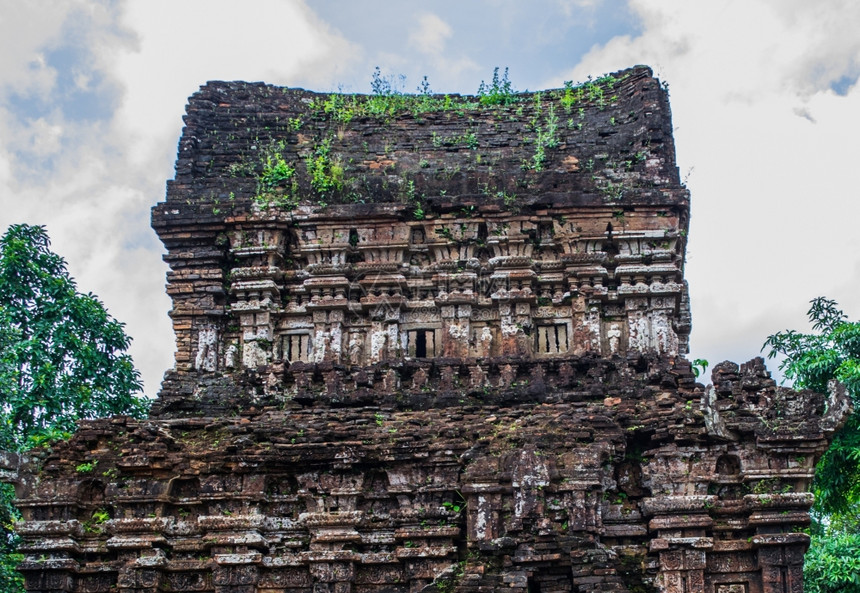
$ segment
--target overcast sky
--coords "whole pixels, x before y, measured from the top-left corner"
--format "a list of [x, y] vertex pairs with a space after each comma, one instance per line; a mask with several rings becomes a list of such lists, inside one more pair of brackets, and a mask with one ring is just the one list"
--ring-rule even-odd
[[297, 0], [195, 1], [0, 0], [0, 227], [22, 222], [47, 225], [55, 250], [65, 257], [81, 291], [96, 293], [133, 338], [132, 353], [151, 396], [157, 392], [163, 372], [172, 365], [173, 342], [164, 287], [163, 247], [149, 226], [149, 208], [164, 198], [165, 181], [171, 177], [186, 98], [207, 80], [247, 80], [320, 90], [369, 91], [373, 68], [405, 77], [404, 90], [414, 91], [425, 74], [434, 92], [474, 93], [496, 66], [505, 67], [516, 90], [548, 88], [645, 63], [670, 87], [679, 167], [692, 194], [692, 217], [686, 274], [691, 286], [693, 325], [691, 357], [742, 362], [758, 354], [766, 335], [785, 328], [806, 329], [807, 301], [821, 294], [837, 300], [854, 320], [860, 317], [860, 198], [857, 179], [860, 168], [860, 3], [853, 0], [521, 0], [402, 1], [398, 0]]

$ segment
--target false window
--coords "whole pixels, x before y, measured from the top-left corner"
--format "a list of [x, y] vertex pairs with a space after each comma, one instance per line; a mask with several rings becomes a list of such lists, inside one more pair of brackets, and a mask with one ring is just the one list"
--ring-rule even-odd
[[409, 330], [407, 334], [407, 356], [415, 358], [430, 358], [436, 356], [435, 330], [431, 329], [419, 329], [417, 330]]
[[537, 352], [540, 354], [556, 354], [565, 353], [569, 350], [568, 327], [566, 324], [554, 324], [550, 325], [537, 326]]
[[284, 349], [285, 359], [290, 362], [306, 362], [309, 360], [310, 348], [311, 343], [309, 334], [291, 334], [284, 337]]

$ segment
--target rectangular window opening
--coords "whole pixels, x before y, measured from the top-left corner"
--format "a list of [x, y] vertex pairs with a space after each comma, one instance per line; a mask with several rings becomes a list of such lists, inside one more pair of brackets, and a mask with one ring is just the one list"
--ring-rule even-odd
[[570, 348], [568, 332], [568, 326], [565, 324], [555, 324], [551, 325], [537, 326], [537, 352], [540, 354], [558, 354], [568, 352]]
[[421, 329], [417, 330], [411, 330], [407, 332], [407, 356], [415, 358], [431, 358], [436, 356], [435, 341], [435, 330], [431, 329]]
[[284, 337], [285, 346], [284, 351], [286, 360], [290, 362], [306, 362], [309, 360], [310, 348], [310, 338], [309, 334], [291, 334]]

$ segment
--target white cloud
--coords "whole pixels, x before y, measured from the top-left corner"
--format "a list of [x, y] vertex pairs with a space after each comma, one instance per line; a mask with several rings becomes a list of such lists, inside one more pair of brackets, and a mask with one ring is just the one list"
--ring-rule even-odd
[[[249, 5], [210, 2], [206, 0], [176, 2], [160, 0], [129, 3], [122, 19], [128, 27], [133, 27], [139, 39], [139, 50], [116, 55], [113, 68], [126, 90], [122, 107], [117, 115], [118, 123], [139, 142], [132, 159], [163, 150], [165, 145], [175, 145], [187, 97], [208, 80], [264, 80], [270, 83], [296, 86], [300, 81], [329, 85], [336, 71], [349, 65], [352, 52], [350, 46], [318, 20], [302, 2], [260, 1], [251, 5], [258, 18], [248, 18]], [[168, 11], [172, 18], [163, 18]]]
[[38, 156], [46, 156], [56, 154], [59, 150], [63, 129], [61, 125], [51, 124], [43, 118], [39, 118], [33, 122], [28, 131], [31, 133], [31, 137], [25, 142], [32, 147], [32, 152]]
[[37, 3], [21, 2], [14, 0], [3, 0], [0, 5], [0, 70], [3, 74], [1, 85], [17, 93], [47, 92], [51, 90], [56, 72], [46, 66], [42, 49], [50, 46], [58, 41], [62, 25], [75, 3], [58, 0]]
[[[0, 10], [0, 162], [0, 226], [21, 222], [47, 225], [55, 250], [66, 258], [80, 290], [97, 294], [134, 339], [131, 352], [144, 378], [148, 395], [156, 394], [163, 372], [172, 366], [173, 339], [164, 284], [163, 248], [149, 227], [149, 208], [164, 197], [164, 181], [171, 176], [186, 98], [209, 79], [265, 80], [275, 84], [329, 84], [358, 52], [316, 18], [303, 2], [262, 1], [243, 5], [202, 2], [133, 1], [114, 5], [93, 0], [76, 0], [72, 2], [39, 3], [5, 2]], [[121, 91], [120, 107], [95, 121], [76, 121], [57, 91], [58, 72], [45, 57], [74, 43], [79, 52], [63, 54], [74, 62], [69, 68], [71, 86], [106, 93]], [[49, 115], [30, 119], [18, 117], [7, 102], [10, 93], [31, 94], [48, 103]], [[21, 160], [22, 153], [43, 158]], [[257, 17], [247, 18], [251, 9]]]
[[[408, 44], [426, 57], [433, 69], [444, 72], [449, 76], [456, 78], [465, 72], [479, 71], [479, 67], [474, 60], [457, 52], [446, 51], [446, 45], [448, 41], [454, 34], [453, 28], [445, 21], [433, 13], [422, 13], [417, 20], [417, 27], [410, 32], [408, 39]], [[394, 54], [385, 54], [386, 64], [393, 65], [400, 64], [408, 67], [408, 60], [403, 56], [398, 56]]]
[[446, 40], [451, 37], [453, 31], [450, 25], [436, 15], [431, 13], [424, 13], [418, 17], [418, 27], [409, 34], [409, 44], [422, 53], [431, 55], [443, 53]]
[[569, 17], [578, 12], [584, 10], [588, 10], [590, 11], [596, 9], [601, 4], [603, 0], [557, 0], [557, 4], [561, 7], [565, 14]]
[[687, 276], [691, 284], [694, 328], [692, 355], [721, 360], [728, 357], [745, 360], [757, 354], [767, 334], [789, 327], [805, 329], [805, 312], [810, 299], [821, 294], [840, 300], [854, 319], [860, 316], [856, 303], [860, 280], [856, 272], [860, 255], [860, 235], [856, 231], [860, 202], [856, 185], [856, 130], [860, 128], [860, 91], [855, 84], [841, 97], [828, 87], [843, 76], [856, 76], [860, 42], [854, 32], [860, 23], [860, 5], [846, 2], [784, 3], [765, 1], [692, 3], [681, 0], [632, 0], [631, 7], [642, 19], [643, 33], [636, 37], [617, 37], [591, 51], [567, 77], [582, 79], [588, 74], [612, 71], [637, 63], [651, 64], [670, 85], [680, 171], [696, 166], [689, 183], [692, 194], [691, 240]]
[[794, 50], [790, 54], [794, 66], [789, 71], [797, 89], [807, 95], [827, 87], [845, 76], [855, 80], [860, 73], [860, 38], [857, 34], [857, 29], [860, 24], [860, 5], [850, 0], [829, 0], [824, 2], [812, 3], [800, 0], [769, 0], [767, 4], [779, 20], [783, 31], [790, 36], [786, 43], [781, 44], [780, 51], [786, 51], [788, 45]]

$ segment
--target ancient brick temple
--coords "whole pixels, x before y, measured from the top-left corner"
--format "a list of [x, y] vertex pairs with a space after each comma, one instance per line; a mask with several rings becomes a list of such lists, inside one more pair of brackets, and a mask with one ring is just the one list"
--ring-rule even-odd
[[715, 365], [709, 387], [698, 384], [686, 355], [690, 324], [684, 265], [690, 196], [678, 179], [667, 94], [647, 68], [637, 67], [575, 87], [515, 96], [342, 96], [244, 83], [208, 83], [190, 99], [168, 198], [153, 209], [153, 225], [166, 247], [177, 352], [149, 421], [117, 418], [85, 422], [72, 440], [22, 460], [6, 457], [6, 479], [18, 480], [27, 589], [32, 592], [417, 593], [656, 591], [726, 593], [800, 593], [813, 468], [848, 406], [838, 388], [829, 396], [778, 388], [760, 360]]

